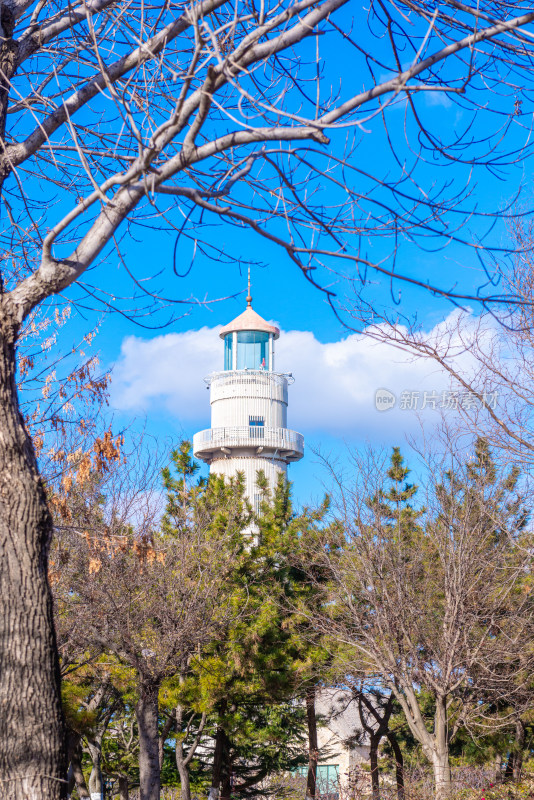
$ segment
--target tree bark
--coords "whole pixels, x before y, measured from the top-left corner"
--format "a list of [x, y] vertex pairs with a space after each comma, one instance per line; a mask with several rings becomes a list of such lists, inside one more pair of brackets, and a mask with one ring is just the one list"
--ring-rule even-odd
[[449, 758], [449, 749], [447, 720], [446, 697], [437, 696], [434, 727], [434, 751], [432, 755], [432, 759], [435, 789], [435, 800], [443, 800], [450, 796], [451, 784], [451, 778]]
[[220, 800], [231, 800], [232, 790], [232, 774], [231, 765], [227, 765], [227, 768], [224, 772], [221, 784]]
[[102, 798], [102, 773], [101, 766], [102, 754], [100, 742], [93, 742], [87, 740], [87, 744], [92, 763], [91, 773], [90, 774], [88, 783], [90, 796], [91, 798], [95, 797]]
[[15, 379], [15, 333], [6, 321], [4, 308], [0, 307], [0, 707], [0, 782], [3, 800], [60, 800], [66, 797], [67, 781], [66, 735], [60, 697], [60, 677], [50, 591], [48, 583], [48, 554], [52, 531], [52, 523], [31, 440], [26, 431], [18, 403]]
[[72, 791], [76, 785], [76, 779], [72, 760], [76, 750], [80, 748], [81, 736], [73, 731], [69, 729], [67, 735], [67, 762], [69, 766], [67, 773], [67, 797], [70, 798]]
[[403, 755], [396, 736], [394, 732], [388, 732], [387, 736], [392, 748], [395, 757], [396, 775], [397, 800], [405, 800], [404, 774]]
[[318, 748], [317, 729], [317, 723], [315, 707], [315, 686], [309, 688], [306, 694], [306, 708], [308, 731], [308, 747], [309, 755], [307, 779], [306, 792], [306, 800], [312, 800], [316, 797], [317, 781]]
[[523, 763], [523, 758], [525, 746], [525, 726], [521, 719], [516, 720], [516, 726], [515, 749], [513, 763], [513, 780], [516, 784], [521, 780], [521, 776]]
[[215, 739], [215, 745], [212, 770], [212, 782], [208, 796], [208, 800], [219, 800], [220, 789], [221, 785], [224, 758], [225, 738], [225, 732], [220, 724], [217, 728]]
[[90, 796], [82, 770], [81, 755], [81, 747], [79, 743], [78, 746], [73, 749], [71, 756], [71, 764], [76, 786], [80, 800], [88, 800]]
[[[13, 37], [15, 19], [12, 8], [8, 3], [1, 3], [0, 8], [0, 35], [1, 39], [0, 54], [0, 137], [3, 153], [6, 147], [5, 136], [8, 104], [12, 78], [15, 72], [19, 48], [19, 44]], [[10, 169], [9, 167], [4, 167], [1, 172], [1, 179], [3, 183]]]
[[495, 779], [494, 779], [497, 784], [501, 783], [503, 778], [502, 771], [502, 754], [498, 754], [495, 758]]
[[140, 800], [160, 800], [159, 734], [158, 727], [158, 694], [159, 684], [152, 681], [141, 681], [139, 698], [136, 709], [139, 736]]
[[119, 800], [129, 800], [129, 784], [127, 776], [122, 776], [118, 778], [119, 796]]
[[379, 770], [378, 769], [378, 746], [382, 735], [370, 734], [370, 748], [369, 752], [371, 776], [372, 800], [380, 800]]
[[433, 759], [433, 766], [435, 789], [435, 800], [445, 800], [450, 796], [451, 782], [451, 778], [448, 751], [436, 750]]
[[177, 769], [180, 777], [181, 789], [181, 800], [191, 800], [190, 779], [189, 767], [199, 744], [205, 727], [207, 717], [206, 713], [203, 713], [196, 736], [189, 749], [187, 755], [184, 754], [184, 742], [181, 737], [183, 732], [183, 707], [178, 704], [175, 711], [176, 731], [178, 736], [176, 741], [175, 756]]
[[190, 778], [189, 771], [188, 767], [183, 765], [183, 758], [179, 763], [177, 759], [177, 767], [180, 778], [181, 800], [191, 800]]

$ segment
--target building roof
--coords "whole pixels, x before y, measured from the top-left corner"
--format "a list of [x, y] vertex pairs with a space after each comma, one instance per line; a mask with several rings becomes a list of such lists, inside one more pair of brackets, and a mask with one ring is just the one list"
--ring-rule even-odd
[[278, 328], [268, 323], [252, 309], [249, 302], [245, 311], [232, 321], [221, 329], [219, 336], [223, 338], [228, 334], [237, 331], [259, 331], [273, 334], [274, 339], [278, 339], [280, 332]]

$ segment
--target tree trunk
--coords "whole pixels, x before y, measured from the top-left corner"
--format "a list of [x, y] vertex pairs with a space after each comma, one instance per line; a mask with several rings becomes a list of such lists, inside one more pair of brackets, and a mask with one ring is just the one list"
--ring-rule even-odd
[[78, 747], [79, 749], [81, 739], [80, 735], [68, 729], [67, 738], [67, 761], [68, 765], [67, 778], [67, 798], [70, 798], [73, 790], [76, 785], [76, 779], [72, 762], [73, 755]]
[[517, 784], [521, 779], [521, 775], [523, 762], [523, 758], [525, 746], [525, 727], [523, 721], [519, 719], [516, 722], [516, 726], [515, 749], [513, 763], [513, 781]]
[[203, 711], [197, 733], [189, 749], [187, 756], [184, 752], [183, 723], [184, 710], [182, 705], [177, 704], [174, 716], [176, 727], [177, 737], [175, 750], [175, 754], [177, 769], [180, 777], [181, 789], [181, 800], [191, 800], [190, 779], [189, 767], [203, 735], [207, 717], [206, 713]]
[[230, 765], [227, 765], [227, 769], [225, 770], [221, 784], [220, 800], [231, 800], [232, 790], [232, 773]]
[[306, 707], [308, 730], [309, 757], [306, 790], [306, 800], [313, 800], [316, 796], [317, 773], [318, 751], [317, 726], [315, 707], [315, 687], [311, 687], [306, 694]]
[[434, 738], [435, 744], [432, 758], [435, 789], [435, 800], [443, 800], [450, 796], [451, 784], [451, 778], [449, 758], [448, 727], [447, 720], [446, 697], [437, 696], [436, 699], [436, 705], [434, 729]]
[[191, 800], [189, 767], [190, 759], [184, 758], [183, 740], [182, 736], [183, 730], [183, 708], [179, 703], [175, 710], [176, 729], [177, 737], [175, 751], [176, 766], [180, 777], [181, 795], [181, 800]]
[[118, 778], [119, 796], [119, 800], [129, 800], [129, 784], [127, 776], [122, 776]]
[[100, 743], [88, 742], [88, 748], [92, 763], [91, 773], [90, 774], [88, 783], [91, 800], [101, 800], [103, 787], [101, 764], [101, 759], [102, 757]]
[[175, 756], [177, 769], [180, 777], [181, 793], [181, 800], [191, 800], [190, 782], [189, 767], [189, 763], [184, 756], [182, 733], [183, 723], [183, 706], [177, 705], [175, 712], [176, 728], [177, 738], [176, 743]]
[[498, 754], [495, 758], [495, 783], [500, 784], [502, 781], [503, 776], [502, 773], [502, 754]]
[[219, 800], [220, 787], [221, 783], [224, 757], [225, 741], [225, 732], [220, 724], [217, 728], [215, 739], [215, 745], [212, 770], [212, 782], [208, 796], [208, 800]]
[[513, 776], [513, 771], [514, 753], [512, 749], [508, 756], [508, 757], [504, 772], [504, 781], [507, 782], [511, 780]]
[[395, 758], [396, 774], [397, 800], [405, 800], [404, 774], [403, 757], [402, 752], [395, 734], [392, 732], [388, 732], [387, 736], [393, 750]]
[[81, 757], [81, 747], [79, 743], [78, 746], [73, 749], [71, 756], [71, 764], [76, 786], [80, 800], [88, 800], [90, 796], [82, 770]]
[[448, 750], [443, 751], [435, 751], [433, 759], [433, 768], [435, 788], [435, 800], [445, 800], [450, 796], [451, 784], [451, 777]]
[[139, 736], [140, 800], [160, 800], [159, 734], [158, 727], [158, 684], [150, 681], [142, 681], [140, 687], [140, 694], [136, 709]]
[[378, 767], [378, 747], [381, 736], [370, 734], [370, 749], [369, 753], [370, 761], [371, 778], [372, 800], [380, 800], [379, 772]]
[[188, 767], [184, 766], [182, 759], [182, 763], [177, 763], [177, 767], [180, 779], [181, 795], [181, 800], [191, 800], [190, 778], [189, 771]]
[[175, 721], [174, 716], [171, 714], [167, 719], [164, 724], [162, 731], [159, 737], [158, 745], [158, 749], [160, 770], [161, 771], [163, 767], [164, 757], [164, 746], [167, 739], [174, 725]]
[[60, 696], [60, 677], [50, 591], [48, 583], [48, 554], [52, 531], [52, 523], [31, 440], [26, 432], [18, 404], [15, 380], [15, 345], [13, 332], [6, 333], [7, 325], [0, 306], [0, 639], [0, 778], [2, 800], [60, 800], [66, 797], [67, 781], [66, 736]]
[[75, 779], [73, 770], [72, 766], [69, 761], [69, 767], [67, 773], [67, 798], [70, 799], [72, 792], [75, 787]]

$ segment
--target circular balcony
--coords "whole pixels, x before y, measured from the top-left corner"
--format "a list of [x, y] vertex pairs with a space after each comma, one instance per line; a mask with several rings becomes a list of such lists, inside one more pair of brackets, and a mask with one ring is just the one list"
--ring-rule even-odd
[[230, 456], [244, 450], [248, 451], [248, 455], [256, 455], [266, 457], [275, 457], [287, 462], [298, 461], [304, 456], [304, 437], [298, 432], [284, 428], [272, 428], [260, 426], [230, 426], [232, 427], [211, 428], [196, 433], [193, 438], [193, 448], [194, 456], [210, 463], [215, 457]]

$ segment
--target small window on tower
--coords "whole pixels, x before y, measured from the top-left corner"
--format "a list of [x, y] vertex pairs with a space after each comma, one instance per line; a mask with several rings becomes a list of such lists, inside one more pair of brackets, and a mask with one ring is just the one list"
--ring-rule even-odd
[[255, 515], [259, 515], [261, 510], [262, 495], [258, 493], [254, 493], [253, 504], [253, 510]]
[[264, 416], [249, 416], [249, 422], [250, 434], [251, 438], [264, 438]]

